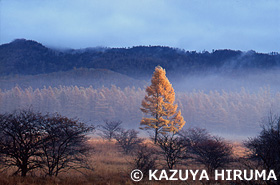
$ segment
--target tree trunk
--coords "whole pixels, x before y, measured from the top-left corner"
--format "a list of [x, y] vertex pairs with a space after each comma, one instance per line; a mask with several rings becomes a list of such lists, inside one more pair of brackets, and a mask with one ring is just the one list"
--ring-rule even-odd
[[[155, 129], [155, 133], [154, 144], [157, 144], [158, 130], [159, 129], [157, 128]], [[158, 127], [159, 124], [158, 125], [158, 121], [159, 117], [157, 113], [156, 114], [156, 118], [157, 122], [156, 123], [156, 128], [157, 126]]]
[[157, 142], [158, 130], [159, 129], [155, 129], [155, 131], [154, 144], [158, 143]]
[[22, 169], [21, 173], [21, 176], [24, 177], [27, 175], [27, 165], [22, 165], [21, 171]]

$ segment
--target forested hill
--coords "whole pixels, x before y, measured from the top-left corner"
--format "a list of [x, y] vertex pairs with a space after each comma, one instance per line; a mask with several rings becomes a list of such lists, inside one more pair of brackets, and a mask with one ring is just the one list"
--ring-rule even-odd
[[129, 48], [91, 48], [76, 50], [60, 50], [48, 48], [37, 42], [23, 39], [18, 39], [10, 43], [1, 45], [0, 48], [0, 76], [13, 75], [17, 74], [24, 75], [31, 75], [56, 72], [61, 71], [68, 71], [77, 68], [98, 68], [107, 69], [133, 77], [140, 77], [152, 74], [155, 66], [160, 65], [166, 69], [169, 75], [173, 75], [180, 76], [203, 71], [227, 72], [234, 71], [241, 69], [268, 69], [280, 67], [280, 54], [276, 53], [263, 54], [250, 51], [245, 52], [230, 50], [215, 50], [210, 53], [208, 52], [184, 51], [184, 50], [160, 46], [140, 46]]

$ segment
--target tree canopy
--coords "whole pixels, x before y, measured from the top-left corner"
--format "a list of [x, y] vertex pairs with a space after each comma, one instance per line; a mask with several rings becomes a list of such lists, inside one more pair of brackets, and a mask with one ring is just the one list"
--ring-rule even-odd
[[142, 118], [141, 123], [141, 127], [139, 128], [146, 129], [152, 129], [155, 131], [154, 142], [157, 143], [157, 138], [159, 133], [163, 134], [169, 132], [175, 133], [179, 131], [183, 127], [185, 123], [184, 119], [181, 115], [181, 111], [177, 111], [178, 104], [174, 104], [175, 98], [175, 93], [173, 88], [171, 84], [167, 78], [165, 70], [161, 66], [157, 66], [151, 80], [151, 85], [146, 88], [146, 93], [145, 97], [142, 102], [142, 106], [141, 111], [146, 114], [150, 114], [151, 117], [146, 117]]
[[21, 176], [26, 176], [29, 171], [40, 168], [49, 176], [57, 175], [63, 171], [84, 167], [87, 154], [90, 150], [87, 134], [93, 130], [93, 127], [88, 126], [83, 123], [76, 120], [67, 118], [60, 115], [43, 115], [40, 113], [35, 113], [29, 110], [23, 110], [8, 114], [4, 114], [0, 115], [0, 153], [4, 167], [10, 168], [14, 166], [17, 169], [14, 174], [21, 173]]

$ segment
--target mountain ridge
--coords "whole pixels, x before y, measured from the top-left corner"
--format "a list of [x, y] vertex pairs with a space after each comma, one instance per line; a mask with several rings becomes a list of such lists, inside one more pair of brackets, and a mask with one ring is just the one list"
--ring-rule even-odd
[[190, 51], [186, 51], [181, 49], [162, 46], [137, 46], [130, 48], [104, 48], [100, 47], [94, 48], [88, 48], [76, 50], [72, 49], [68, 50], [61, 50], [49, 48], [35, 41], [22, 39], [17, 39], [10, 43], [0, 45], [0, 76], [15, 75], [30, 75], [43, 74], [62, 71], [69, 71], [75, 68], [98, 68], [111, 70], [135, 78], [140, 78], [144, 76], [151, 75], [155, 66], [160, 65], [167, 70], [169, 75], [174, 75], [178, 77], [190, 74], [209, 71], [218, 72], [230, 72], [245, 69], [271, 69], [280, 67], [280, 55], [275, 52], [268, 54], [258, 53], [252, 50], [245, 52], [227, 49], [219, 50], [213, 50], [211, 53], [207, 51], [202, 52]]

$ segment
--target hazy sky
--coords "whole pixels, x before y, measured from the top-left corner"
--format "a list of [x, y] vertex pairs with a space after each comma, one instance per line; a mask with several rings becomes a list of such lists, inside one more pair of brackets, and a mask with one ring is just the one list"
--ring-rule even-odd
[[100, 46], [117, 47], [129, 47], [137, 45], [162, 45], [181, 48], [187, 50], [197, 50], [197, 51], [217, 49], [233, 49], [246, 51], [251, 49], [260, 52], [280, 51], [280, 0], [0, 0], [0, 44], [7, 43], [17, 38], [23, 38], [35, 40], [45, 45], [55, 47], [80, 48]]

